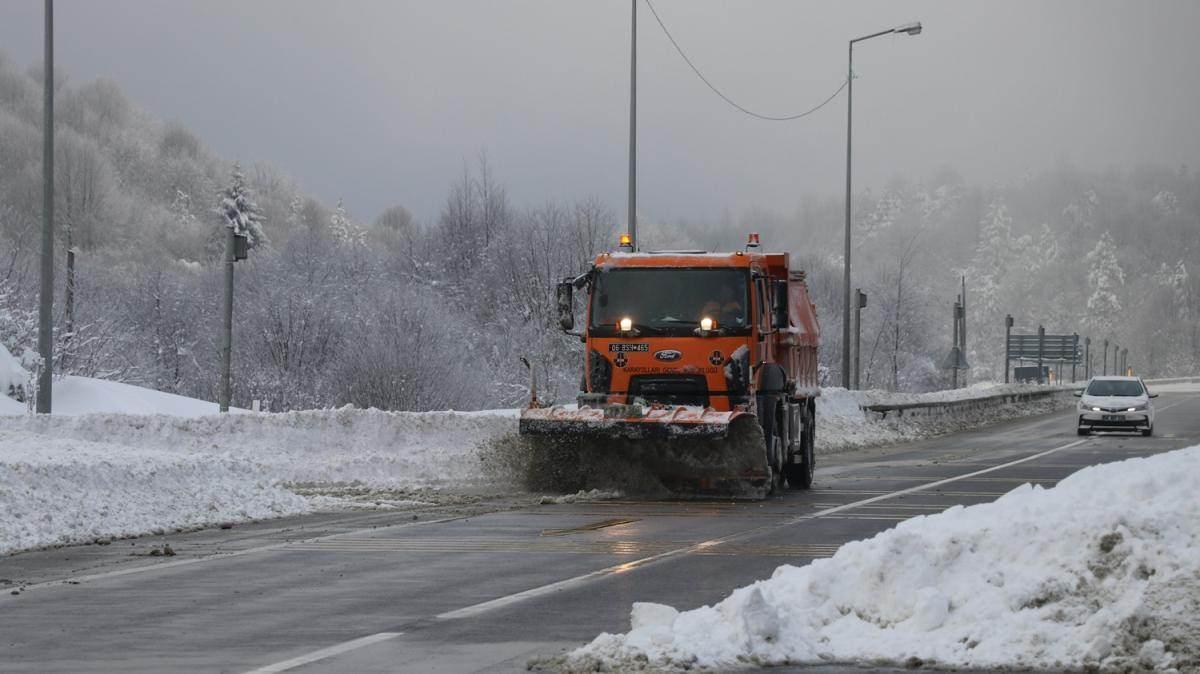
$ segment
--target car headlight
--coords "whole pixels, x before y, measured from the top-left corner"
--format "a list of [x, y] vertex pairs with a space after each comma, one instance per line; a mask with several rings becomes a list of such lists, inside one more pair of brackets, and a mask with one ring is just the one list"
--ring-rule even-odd
[[1100, 412], [1102, 408], [1098, 407], [1091, 407], [1091, 411], [1096, 412]]
[[1149, 408], [1147, 404], [1143, 404], [1132, 407], [1128, 408], [1126, 411], [1130, 412], [1134, 412], [1145, 411]]

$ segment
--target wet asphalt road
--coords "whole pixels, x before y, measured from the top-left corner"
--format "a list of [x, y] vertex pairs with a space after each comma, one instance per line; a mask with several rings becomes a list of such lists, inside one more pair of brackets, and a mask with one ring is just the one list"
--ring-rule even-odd
[[[991, 500], [1026, 481], [1048, 486], [1086, 465], [1157, 453], [1200, 443], [1200, 394], [1172, 393], [1159, 397], [1156, 437], [1110, 434], [1076, 438], [1070, 412], [1028, 418], [917, 443], [823, 457], [814, 490], [790, 493], [758, 503], [606, 501], [545, 506], [510, 500], [416, 512], [321, 515], [98, 546], [83, 546], [0, 558], [0, 578], [24, 590], [0, 595], [0, 672], [269, 672], [523, 672], [530, 657], [559, 654], [605, 631], [627, 631], [629, 606], [635, 601], [663, 602], [684, 610], [719, 601], [733, 589], [768, 576], [782, 563], [801, 565], [832, 554], [841, 543], [870, 536], [908, 517]], [[142, 556], [150, 547], [169, 543], [179, 554], [170, 558]]]

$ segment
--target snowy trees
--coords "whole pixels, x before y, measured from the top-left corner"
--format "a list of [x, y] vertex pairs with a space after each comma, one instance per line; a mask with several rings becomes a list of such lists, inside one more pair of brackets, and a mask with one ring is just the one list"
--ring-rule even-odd
[[1125, 276], [1118, 260], [1116, 248], [1109, 233], [1105, 231], [1085, 259], [1088, 265], [1087, 280], [1091, 293], [1088, 298], [1086, 306], [1088, 323], [1097, 334], [1112, 334], [1114, 327], [1122, 323], [1118, 320], [1122, 311], [1122, 305], [1119, 294], [1125, 282]]
[[262, 215], [257, 205], [251, 198], [244, 174], [239, 164], [235, 163], [232, 170], [230, 184], [219, 193], [219, 202], [215, 211], [221, 218], [224, 226], [232, 229], [235, 236], [246, 237], [249, 248], [266, 244], [266, 238], [262, 230]]
[[[183, 125], [160, 123], [129, 102], [115, 84], [105, 81], [63, 86], [58, 169], [60, 230], [81, 251], [70, 370], [213, 400], [217, 391], [223, 240], [226, 225], [251, 236], [258, 250], [238, 268], [234, 405], [266, 399], [274, 410], [353, 404], [407, 409], [514, 405], [522, 401], [528, 376], [516, 358], [534, 357], [549, 395], [569, 401], [578, 385], [580, 344], [555, 329], [553, 284], [585, 270], [598, 252], [610, 249], [619, 231], [616, 213], [601, 197], [532, 193], [527, 203], [513, 204], [498, 165], [482, 153], [448, 181], [441, 209], [417, 215], [397, 204], [364, 225], [350, 217], [352, 204], [325, 204], [305, 194], [276, 170], [262, 164], [234, 172]], [[1192, 373], [1200, 364], [1199, 247], [1193, 233], [1200, 216], [1200, 179], [1193, 170], [1152, 169], [1096, 174], [1062, 167], [1012, 185], [974, 188], [948, 169], [930, 179], [895, 181], [877, 196], [858, 194], [854, 282], [872, 297], [863, 314], [863, 381], [873, 386], [919, 391], [936, 385], [949, 337], [948, 319], [960, 273], [967, 275], [972, 376], [999, 378], [1004, 314], [1013, 313], [1020, 327], [1045, 323], [1050, 330], [1116, 337], [1141, 373]], [[641, 232], [644, 247], [730, 249], [740, 247], [749, 231], [761, 232], [766, 249], [790, 251], [805, 270], [825, 328], [821, 365], [836, 381], [840, 349], [842, 197], [805, 196], [793, 215], [752, 208], [697, 220], [664, 222], [647, 212]], [[0, 317], [0, 340], [16, 355], [31, 346], [19, 325], [34, 307], [40, 210], [40, 89], [27, 75], [0, 61]], [[270, 224], [270, 246], [265, 244], [261, 222]], [[59, 274], [59, 298], [67, 289]]]

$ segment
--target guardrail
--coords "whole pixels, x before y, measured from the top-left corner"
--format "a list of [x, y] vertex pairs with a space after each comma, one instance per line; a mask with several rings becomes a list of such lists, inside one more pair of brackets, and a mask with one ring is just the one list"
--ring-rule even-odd
[[1150, 379], [1144, 380], [1146, 384], [1163, 384], [1188, 383], [1200, 382], [1200, 377], [1180, 377], [1170, 378]]
[[886, 418], [888, 414], [893, 413], [898, 417], [902, 417], [907, 413], [929, 413], [942, 410], [954, 412], [1004, 404], [1012, 404], [1055, 397], [1075, 390], [1074, 386], [1054, 386], [1042, 390], [1000, 393], [981, 397], [946, 401], [929, 401], [909, 403], [885, 403], [862, 406], [862, 410], [879, 414], [881, 419]]

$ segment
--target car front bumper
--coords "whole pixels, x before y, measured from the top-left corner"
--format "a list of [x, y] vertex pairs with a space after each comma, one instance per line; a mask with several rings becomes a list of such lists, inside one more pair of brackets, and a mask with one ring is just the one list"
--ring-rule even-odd
[[1079, 413], [1078, 425], [1082, 428], [1101, 429], [1142, 429], [1151, 427], [1152, 420], [1146, 411], [1130, 412], [1096, 412], [1088, 411]]

